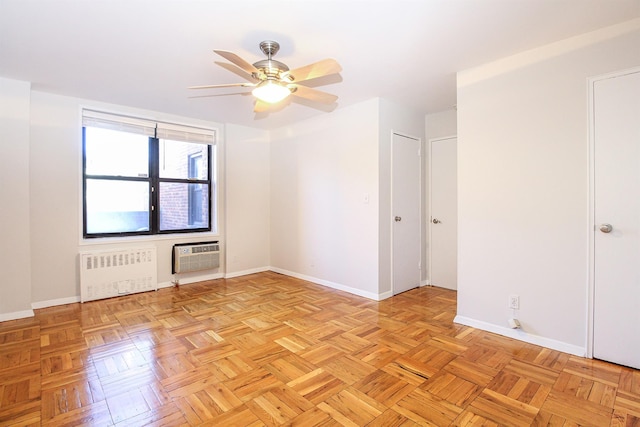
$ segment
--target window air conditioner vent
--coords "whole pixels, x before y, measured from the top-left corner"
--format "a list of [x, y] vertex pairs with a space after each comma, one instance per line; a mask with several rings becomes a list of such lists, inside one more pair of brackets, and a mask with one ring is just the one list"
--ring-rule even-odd
[[173, 246], [172, 259], [172, 274], [198, 271], [216, 269], [220, 267], [219, 258], [219, 242], [213, 242], [192, 243], [184, 244], [177, 244]]

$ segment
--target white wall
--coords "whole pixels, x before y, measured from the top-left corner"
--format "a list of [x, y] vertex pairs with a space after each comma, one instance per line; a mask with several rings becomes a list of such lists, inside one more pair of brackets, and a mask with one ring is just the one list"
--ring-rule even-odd
[[[378, 291], [378, 100], [371, 100], [289, 126], [271, 132], [271, 265], [275, 270], [376, 299]], [[366, 194], [370, 202], [363, 202]]]
[[31, 153], [30, 157], [31, 179], [30, 204], [32, 212], [31, 217], [31, 250], [33, 290], [33, 302], [53, 300], [78, 296], [80, 291], [76, 256], [79, 250], [81, 211], [81, 126], [79, 101], [72, 98], [56, 96], [38, 92], [32, 92], [31, 125]]
[[427, 140], [431, 139], [447, 137], [456, 135], [457, 131], [457, 109], [450, 109], [426, 115], [425, 120], [425, 131]]
[[[640, 65], [640, 20], [631, 23], [578, 37], [528, 52], [458, 74], [459, 293], [457, 321], [576, 354], [586, 354], [589, 258], [589, 177], [588, 102], [587, 77]], [[507, 329], [506, 321], [512, 313], [506, 306], [510, 294], [520, 295], [520, 309], [516, 314], [522, 324], [522, 331]]]
[[226, 260], [226, 277], [267, 270], [270, 264], [270, 154], [269, 132], [263, 130], [228, 124], [225, 127], [226, 142], [225, 169], [225, 201], [227, 224], [225, 232]]
[[2, 271], [2, 280], [0, 284], [0, 321], [15, 318], [32, 316], [31, 303], [30, 211], [29, 196], [30, 181], [29, 170], [29, 127], [30, 83], [0, 78], [0, 271]]

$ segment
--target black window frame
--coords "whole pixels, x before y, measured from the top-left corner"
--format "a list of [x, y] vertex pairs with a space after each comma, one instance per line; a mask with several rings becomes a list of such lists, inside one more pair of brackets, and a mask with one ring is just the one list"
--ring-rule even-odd
[[[187, 220], [188, 225], [192, 225], [198, 222], [202, 222], [201, 219], [196, 220], [196, 215], [202, 211], [201, 206], [198, 206], [197, 201], [202, 199], [202, 195], [197, 193], [201, 192], [202, 187], [194, 187], [190, 186], [188, 190], [188, 222]], [[198, 184], [204, 184], [193, 177], [195, 173], [196, 178], [199, 171], [195, 166], [199, 163], [202, 164], [203, 157], [201, 153], [188, 155], [188, 177], [191, 183]], [[210, 156], [208, 160], [210, 161]]]
[[[214, 210], [213, 189], [214, 185], [213, 176], [214, 165], [212, 161], [213, 144], [207, 144], [207, 179], [185, 178], [161, 178], [159, 171], [160, 167], [159, 152], [160, 138], [149, 137], [149, 154], [148, 161], [149, 165], [147, 177], [131, 177], [111, 175], [92, 175], [86, 173], [86, 126], [82, 126], [82, 139], [83, 213], [83, 239], [118, 237], [141, 236], [192, 233], [204, 233], [212, 231], [212, 222], [215, 215]], [[149, 204], [148, 208], [149, 220], [149, 230], [138, 231], [96, 233], [87, 233], [87, 179], [93, 179], [119, 181], [148, 182], [149, 188]], [[208, 222], [206, 227], [164, 230], [160, 230], [160, 213], [159, 204], [160, 193], [159, 189], [162, 182], [188, 184], [206, 184], [208, 188]], [[169, 138], [164, 142], [172, 142]]]

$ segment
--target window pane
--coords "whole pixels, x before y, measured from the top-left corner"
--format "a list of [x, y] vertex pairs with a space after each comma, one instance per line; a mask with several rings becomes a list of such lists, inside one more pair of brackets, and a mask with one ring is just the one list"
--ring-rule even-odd
[[160, 230], [165, 231], [198, 228], [207, 228], [209, 224], [209, 189], [207, 184], [175, 183], [168, 183], [164, 182], [160, 184], [159, 200], [160, 210]]
[[161, 178], [190, 179], [188, 178], [204, 180], [208, 179], [208, 145], [204, 144], [183, 142], [161, 139], [159, 150], [159, 173]]
[[136, 177], [149, 177], [149, 140], [148, 136], [99, 128], [87, 127], [85, 133], [86, 175], [102, 175]]
[[149, 230], [149, 184], [144, 182], [86, 179], [86, 207], [87, 221], [86, 228], [87, 234], [130, 232]]

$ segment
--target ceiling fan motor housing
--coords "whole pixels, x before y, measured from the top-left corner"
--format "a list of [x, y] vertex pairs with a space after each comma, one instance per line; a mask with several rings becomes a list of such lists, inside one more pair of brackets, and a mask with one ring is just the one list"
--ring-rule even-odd
[[280, 45], [274, 41], [264, 41], [260, 43], [260, 48], [263, 53], [267, 55], [267, 59], [258, 61], [253, 64], [254, 67], [258, 69], [260, 73], [254, 73], [254, 77], [260, 80], [280, 80], [285, 79], [292, 82], [294, 77], [289, 75], [283, 76], [281, 75], [289, 70], [287, 65], [279, 61], [272, 59], [272, 57], [280, 50]]
[[273, 56], [279, 51], [280, 47], [279, 43], [278, 43], [274, 41], [266, 40], [267, 41], [262, 41], [259, 46], [261, 50], [269, 59]]

